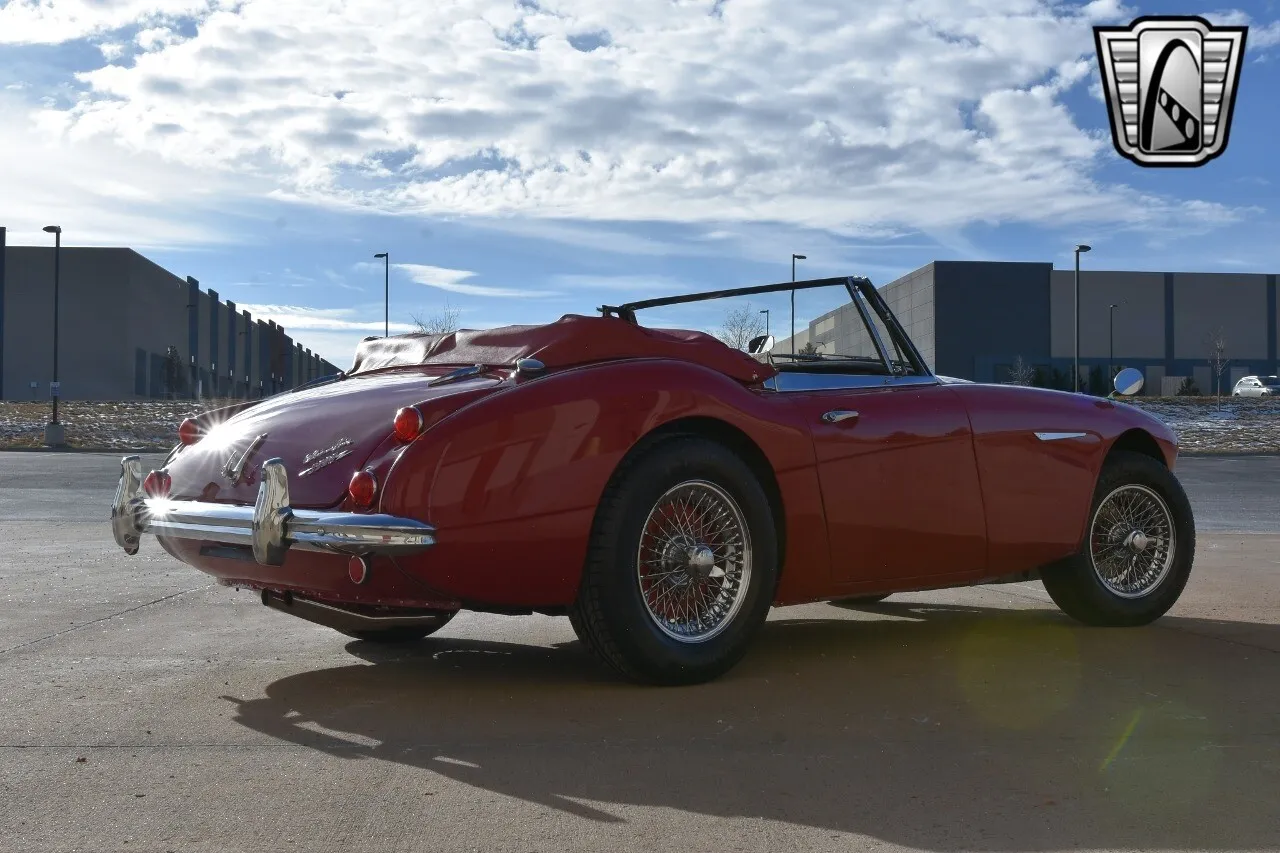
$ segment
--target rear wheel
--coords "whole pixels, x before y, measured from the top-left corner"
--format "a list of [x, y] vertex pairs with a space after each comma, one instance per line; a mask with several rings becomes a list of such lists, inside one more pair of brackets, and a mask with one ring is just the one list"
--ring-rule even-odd
[[367, 642], [390, 644], [416, 642], [436, 632], [450, 622], [457, 612], [442, 611], [433, 621], [414, 625], [362, 630], [341, 630], [340, 633]]
[[701, 437], [682, 435], [662, 439], [625, 461], [601, 500], [579, 593], [569, 618], [581, 641], [600, 658], [632, 681], [666, 684], [689, 684], [711, 680], [736, 665], [768, 614], [777, 575], [777, 550], [773, 514], [765, 493], [749, 466], [727, 447]]
[[1083, 547], [1076, 556], [1044, 570], [1043, 583], [1052, 600], [1066, 613], [1085, 624], [1116, 627], [1145, 625], [1165, 614], [1177, 601], [1188, 580], [1194, 559], [1195, 529], [1191, 506], [1176, 476], [1157, 461], [1140, 453], [1115, 452], [1108, 458], [1096, 486]]

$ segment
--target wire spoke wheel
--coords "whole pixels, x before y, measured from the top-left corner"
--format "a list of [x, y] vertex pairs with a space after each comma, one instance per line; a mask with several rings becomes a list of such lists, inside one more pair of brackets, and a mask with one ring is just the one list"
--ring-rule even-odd
[[1100, 503], [1091, 523], [1089, 551], [1095, 575], [1110, 592], [1122, 598], [1135, 599], [1144, 597], [1159, 587], [1173, 566], [1177, 544], [1173, 515], [1166, 501], [1154, 490], [1144, 485], [1128, 484], [1114, 489]]
[[723, 489], [705, 480], [689, 480], [670, 488], [657, 500], [644, 523], [636, 559], [638, 586], [650, 617], [664, 634], [682, 643], [701, 643], [710, 640], [729, 626], [744, 603], [752, 572], [752, 550], [748, 526], [737, 502]]

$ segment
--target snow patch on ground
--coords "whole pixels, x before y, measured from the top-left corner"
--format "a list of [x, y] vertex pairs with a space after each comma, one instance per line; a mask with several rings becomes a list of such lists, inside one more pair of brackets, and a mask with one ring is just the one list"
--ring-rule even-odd
[[[1137, 398], [1127, 401], [1160, 419], [1178, 434], [1183, 452], [1220, 453], [1280, 453], [1280, 399], [1223, 398], [1220, 405], [1212, 398], [1178, 397], [1170, 398]], [[121, 450], [168, 450], [177, 442], [177, 428], [183, 419], [236, 401], [151, 400], [110, 402], [62, 401], [59, 406], [59, 420], [64, 424], [67, 443], [70, 447]], [[47, 401], [37, 402], [0, 402], [0, 449], [41, 447], [52, 408]]]

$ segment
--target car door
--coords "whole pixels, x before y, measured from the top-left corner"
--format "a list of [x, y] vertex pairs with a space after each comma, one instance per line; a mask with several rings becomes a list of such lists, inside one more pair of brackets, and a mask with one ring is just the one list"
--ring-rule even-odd
[[[856, 585], [872, 581], [893, 583], [982, 576], [987, 564], [985, 518], [968, 414], [957, 394], [931, 377], [897, 377], [858, 383], [863, 387], [821, 388], [786, 393], [809, 427], [814, 444], [832, 559], [833, 579], [838, 584]], [[851, 380], [869, 380], [873, 377], [845, 377]]]

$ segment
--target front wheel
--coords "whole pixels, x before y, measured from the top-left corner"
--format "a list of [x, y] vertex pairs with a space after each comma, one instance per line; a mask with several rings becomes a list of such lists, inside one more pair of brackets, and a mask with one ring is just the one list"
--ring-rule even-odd
[[571, 610], [571, 623], [583, 644], [631, 681], [663, 684], [689, 684], [709, 681], [735, 666], [768, 614], [777, 575], [777, 548], [773, 514], [767, 496], [750, 467], [726, 446], [700, 437], [683, 435], [663, 438], [624, 461], [601, 501], [577, 600]]
[[1115, 452], [1108, 458], [1099, 477], [1092, 503], [1084, 543], [1079, 554], [1043, 571], [1043, 583], [1051, 598], [1065, 613], [1088, 625], [1120, 627], [1148, 624], [1166, 613], [1178, 600], [1188, 580], [1194, 559], [1195, 529], [1191, 506], [1177, 478], [1163, 465], [1148, 456], [1130, 452]]

